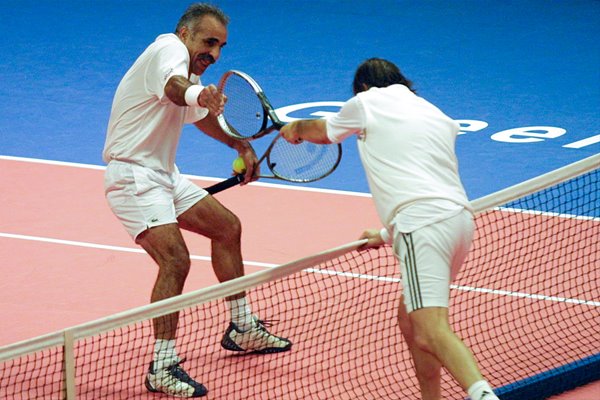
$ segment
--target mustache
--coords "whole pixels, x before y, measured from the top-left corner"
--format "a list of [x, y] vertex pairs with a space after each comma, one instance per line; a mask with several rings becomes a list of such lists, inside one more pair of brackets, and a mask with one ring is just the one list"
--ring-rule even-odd
[[207, 61], [213, 64], [215, 63], [215, 59], [209, 54], [203, 54], [205, 55], [201, 55], [200, 58], [203, 61]]

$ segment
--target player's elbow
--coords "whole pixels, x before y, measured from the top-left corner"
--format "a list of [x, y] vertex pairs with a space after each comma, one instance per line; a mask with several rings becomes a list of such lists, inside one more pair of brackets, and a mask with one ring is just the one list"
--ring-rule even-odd
[[172, 76], [165, 85], [164, 90], [166, 97], [178, 106], [186, 106], [185, 95], [185, 89], [191, 84], [184, 77], [180, 76]]
[[320, 144], [332, 144], [332, 142], [328, 136], [326, 131], [324, 131], [319, 135], [318, 142]]
[[332, 144], [332, 140], [328, 137], [327, 132], [324, 128], [323, 130], [315, 130], [313, 134], [309, 136], [311, 136], [309, 140], [314, 143], [323, 145]]

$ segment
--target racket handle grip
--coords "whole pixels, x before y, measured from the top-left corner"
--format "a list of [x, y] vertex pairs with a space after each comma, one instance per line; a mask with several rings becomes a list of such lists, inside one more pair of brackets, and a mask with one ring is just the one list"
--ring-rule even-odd
[[206, 188], [205, 189], [209, 194], [213, 195], [227, 189], [237, 185], [244, 181], [244, 174], [237, 174], [237, 175]]

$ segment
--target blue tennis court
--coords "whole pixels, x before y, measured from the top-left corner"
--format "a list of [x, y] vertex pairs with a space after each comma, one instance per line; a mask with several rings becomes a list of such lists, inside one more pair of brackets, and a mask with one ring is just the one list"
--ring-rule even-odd
[[[374, 56], [392, 59], [415, 84], [419, 93], [456, 119], [462, 120], [465, 132], [457, 143], [464, 183], [473, 199], [599, 152], [600, 92], [600, 4], [596, 1], [549, 2], [545, 1], [342, 1], [221, 1], [219, 5], [231, 16], [229, 40], [220, 61], [203, 76], [203, 83], [215, 82], [227, 69], [239, 69], [252, 75], [260, 83], [276, 108], [287, 108], [282, 118], [297, 118], [338, 109], [339, 103], [351, 97], [351, 79], [356, 66], [365, 59]], [[170, 32], [187, 3], [180, 1], [52, 1], [6, 0], [2, 9], [1, 65], [3, 76], [0, 92], [5, 100], [0, 106], [0, 154], [102, 165], [100, 154], [114, 89], [131, 62], [160, 32]], [[228, 177], [232, 155], [219, 144], [189, 129], [183, 136], [177, 161], [182, 171], [195, 175]], [[313, 186], [363, 192], [368, 190], [354, 146], [348, 141], [343, 162], [334, 175]]]

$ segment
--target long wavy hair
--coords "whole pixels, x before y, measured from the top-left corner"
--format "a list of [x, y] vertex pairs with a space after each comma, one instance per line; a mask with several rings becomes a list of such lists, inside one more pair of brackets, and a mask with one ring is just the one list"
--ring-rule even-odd
[[401, 84], [407, 87], [414, 93], [417, 93], [413, 88], [413, 83], [404, 76], [396, 65], [388, 60], [377, 58], [370, 58], [362, 63], [357, 69], [353, 81], [353, 92], [355, 95], [372, 87], [378, 87], [383, 88], [395, 84]]

